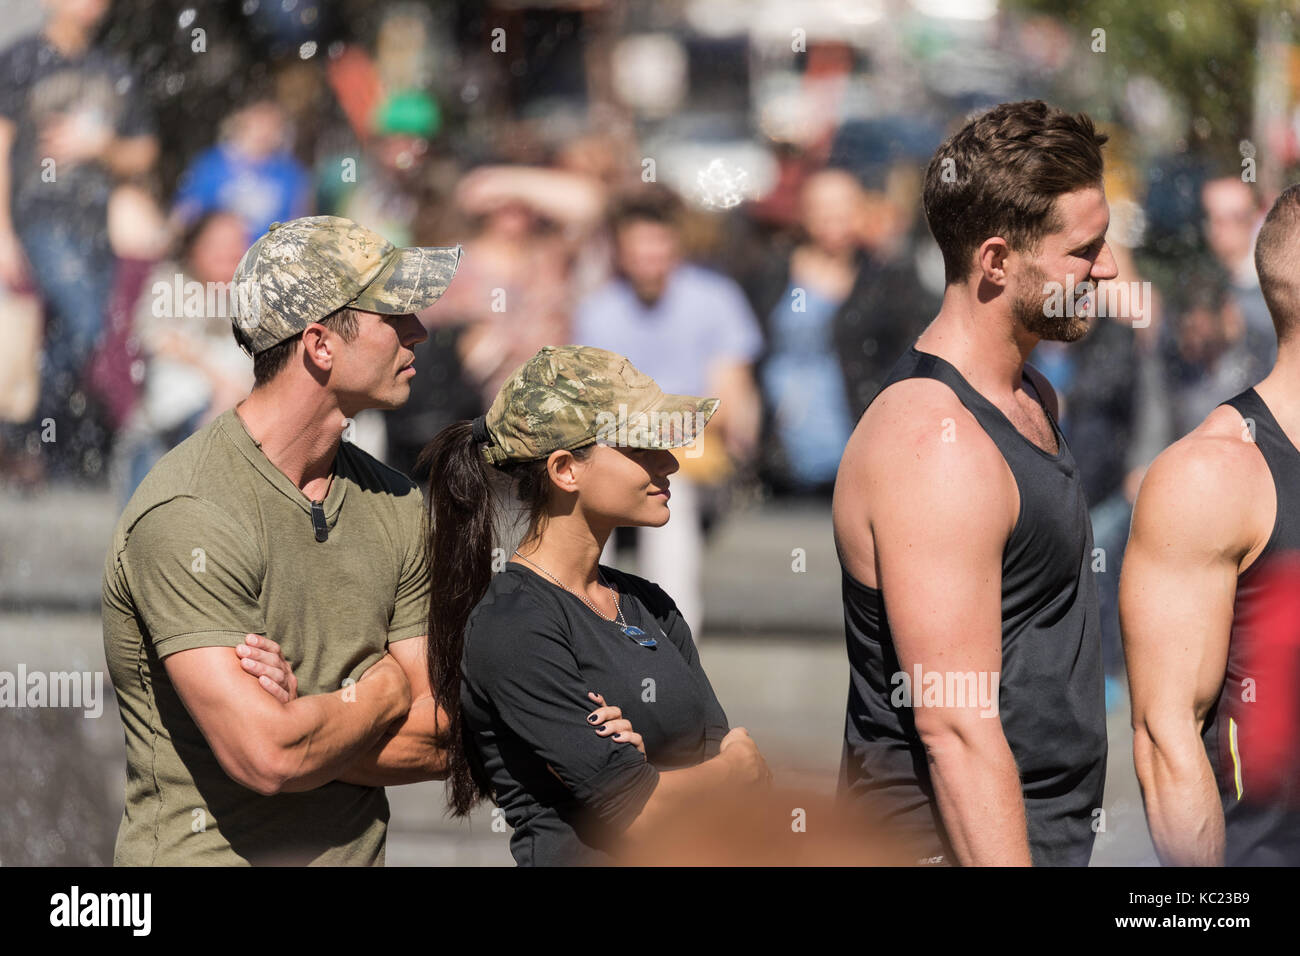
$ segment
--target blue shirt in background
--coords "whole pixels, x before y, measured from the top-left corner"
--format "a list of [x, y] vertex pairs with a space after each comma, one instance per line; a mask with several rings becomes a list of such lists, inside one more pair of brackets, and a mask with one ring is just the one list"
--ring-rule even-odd
[[725, 276], [691, 264], [682, 264], [670, 275], [661, 298], [650, 307], [641, 302], [625, 279], [610, 279], [579, 304], [573, 327], [574, 344], [597, 347], [625, 355], [637, 369], [654, 379], [666, 393], [709, 396], [711, 365], [721, 362], [753, 363], [762, 350], [762, 335], [754, 315], [737, 283]]
[[230, 211], [244, 220], [253, 239], [265, 234], [273, 222], [285, 222], [307, 214], [312, 183], [307, 172], [286, 150], [261, 160], [251, 160], [236, 153], [227, 146], [219, 144], [200, 155], [182, 177], [175, 202], [184, 219], [192, 221], [214, 210]]

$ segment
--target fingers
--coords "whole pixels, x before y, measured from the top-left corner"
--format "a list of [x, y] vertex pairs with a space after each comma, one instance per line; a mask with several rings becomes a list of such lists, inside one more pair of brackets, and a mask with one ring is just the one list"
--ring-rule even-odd
[[246, 634], [244, 640], [246, 644], [266, 650], [273, 654], [281, 654], [281, 647], [275, 642], [266, 637], [255, 634]]
[[622, 716], [621, 710], [617, 707], [609, 706], [603, 706], [598, 708], [587, 716], [587, 720], [590, 724], [599, 725], [610, 720], [621, 718]]
[[609, 736], [623, 732], [632, 731], [632, 723], [623, 717], [622, 719], [611, 719], [595, 730], [598, 736]]
[[296, 696], [297, 680], [288, 663], [284, 658], [277, 643], [259, 635], [247, 634], [242, 644], [235, 646], [236, 653], [239, 657], [242, 669], [247, 673], [258, 678], [259, 684], [283, 702], [287, 702]]
[[288, 703], [290, 698], [289, 693], [284, 687], [272, 680], [267, 676], [263, 675], [258, 677], [259, 684], [262, 688], [270, 693], [283, 703]]
[[632, 743], [641, 754], [645, 757], [646, 753], [641, 735], [631, 731], [627, 731], [614, 735], [612, 739], [625, 743]]

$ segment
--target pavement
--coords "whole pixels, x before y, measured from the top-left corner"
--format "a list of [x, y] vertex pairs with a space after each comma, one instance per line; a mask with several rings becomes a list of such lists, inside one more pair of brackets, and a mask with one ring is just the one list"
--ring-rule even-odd
[[[839, 576], [827, 505], [756, 503], [730, 514], [712, 538], [704, 564], [705, 620], [699, 640], [702, 661], [733, 726], [744, 726], [756, 740], [780, 782], [830, 794], [838, 771], [848, 679], [842, 627]], [[0, 669], [106, 671], [98, 608], [103, 562], [119, 504], [104, 492], [68, 487], [29, 497], [0, 492]], [[0, 865], [99, 865], [111, 863], [113, 841], [122, 810], [124, 746], [116, 704], [105, 677], [103, 714], [93, 718], [65, 709], [0, 709]], [[428, 783], [388, 789], [392, 811], [387, 854], [388, 865], [511, 865], [507, 830], [494, 828], [486, 805], [465, 822], [447, 819], [442, 784]], [[1103, 818], [1099, 818], [1093, 865], [1155, 865], [1132, 761], [1127, 699], [1107, 719], [1110, 748]]]

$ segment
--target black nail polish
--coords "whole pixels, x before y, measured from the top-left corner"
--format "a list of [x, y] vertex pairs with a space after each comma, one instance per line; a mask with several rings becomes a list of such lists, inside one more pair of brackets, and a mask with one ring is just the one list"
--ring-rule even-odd
[[598, 718], [598, 714], [594, 712], [589, 715], [587, 719], [590, 723], [595, 724]]

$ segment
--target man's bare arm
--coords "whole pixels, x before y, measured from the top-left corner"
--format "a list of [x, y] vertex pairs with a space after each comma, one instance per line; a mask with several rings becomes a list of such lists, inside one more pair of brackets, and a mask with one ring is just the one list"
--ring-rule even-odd
[[405, 673], [411, 689], [411, 708], [389, 727], [378, 741], [351, 761], [336, 778], [344, 782], [372, 786], [391, 786], [446, 778], [446, 753], [438, 747], [438, 735], [450, 719], [433, 698], [427, 675], [427, 637], [421, 637], [390, 643], [388, 651]]
[[[911, 677], [918, 664], [923, 672], [1001, 673], [1001, 560], [1018, 508], [1013, 479], [1005, 461], [980, 426], [944, 385], [920, 381], [898, 383], [875, 403], [860, 460], [841, 467], [841, 474], [865, 482], [862, 499], [871, 501], [871, 537], [900, 667]], [[958, 860], [962, 865], [1029, 865], [1031, 861], [1020, 778], [994, 703], [992, 713], [982, 706], [914, 708], [915, 725], [925, 747], [938, 806]]]
[[364, 673], [356, 685], [334, 693], [300, 696], [284, 704], [248, 677], [233, 647], [202, 647], [178, 652], [163, 659], [166, 673], [226, 773], [237, 782], [263, 795], [311, 790], [336, 778], [357, 756], [375, 744], [410, 705], [410, 689], [400, 666], [388, 654]]
[[1138, 495], [1121, 577], [1120, 616], [1131, 693], [1134, 759], [1153, 842], [1159, 858], [1168, 865], [1223, 865], [1224, 823], [1219, 793], [1201, 736], [1205, 719], [1219, 693], [1224, 678], [1239, 563], [1250, 547], [1241, 475], [1250, 471], [1249, 455], [1259, 455], [1237, 437], [1204, 438], [1192, 435], [1167, 450], [1151, 465]]

